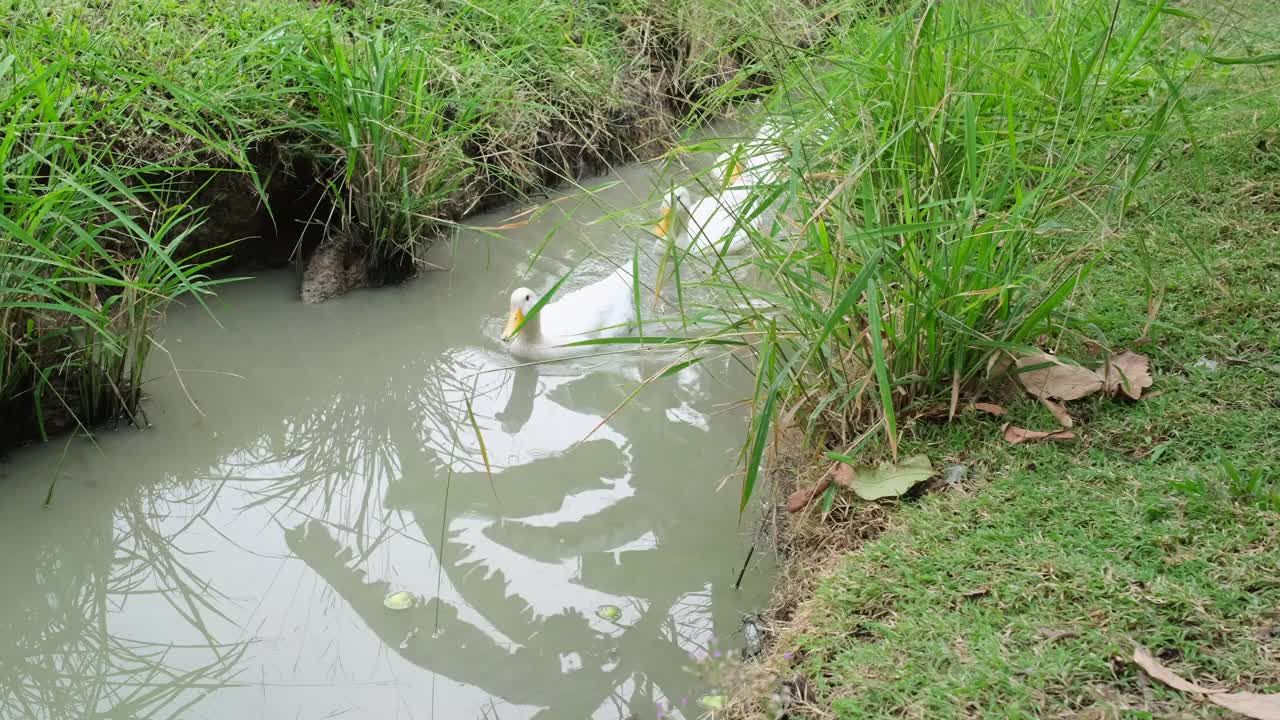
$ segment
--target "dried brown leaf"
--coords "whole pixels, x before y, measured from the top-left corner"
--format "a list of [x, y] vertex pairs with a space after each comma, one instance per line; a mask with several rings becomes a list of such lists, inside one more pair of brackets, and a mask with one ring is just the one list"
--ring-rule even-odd
[[1073, 420], [1063, 404], [1041, 397], [1040, 401], [1054, 416], [1062, 427], [1068, 429], [1073, 427]]
[[1211, 695], [1209, 699], [1218, 705], [1255, 720], [1280, 720], [1280, 694], [1260, 694], [1244, 692], [1235, 693], [1219, 693]]
[[851, 465], [844, 463], [837, 463], [832, 472], [832, 477], [835, 483], [845, 488], [850, 488], [854, 477], [854, 469]]
[[1003, 416], [1007, 414], [1006, 409], [999, 405], [982, 402], [973, 403], [973, 408], [980, 411], [988, 413], [995, 416]]
[[1104, 363], [1096, 372], [1104, 378], [1104, 389], [1108, 394], [1113, 396], [1121, 392], [1135, 400], [1140, 399], [1143, 390], [1152, 386], [1153, 380], [1150, 370], [1149, 357], [1126, 350], [1112, 357], [1108, 363]]
[[1246, 692], [1225, 692], [1219, 689], [1210, 689], [1186, 680], [1167, 668], [1142, 647], [1135, 643], [1133, 660], [1151, 677], [1179, 691], [1204, 695], [1213, 703], [1255, 720], [1280, 720], [1280, 694], [1262, 694]]
[[1151, 677], [1170, 687], [1181, 691], [1207, 695], [1217, 693], [1222, 691], [1209, 689], [1184, 679], [1163, 665], [1144, 648], [1140, 645], [1134, 643], [1133, 661], [1137, 664]]
[[1103, 379], [1098, 373], [1082, 366], [1066, 363], [1051, 355], [1042, 352], [1019, 357], [1017, 361], [1018, 368], [1035, 368], [1021, 372], [1017, 376], [1020, 383], [1032, 395], [1039, 398], [1055, 398], [1065, 401], [1075, 400], [1099, 391], [1103, 386]]
[[788, 497], [785, 506], [786, 512], [793, 513], [801, 511], [811, 503], [813, 499], [822, 494], [831, 483], [831, 475], [829, 473], [813, 485], [795, 490]]
[[1059, 439], [1063, 440], [1076, 438], [1073, 432], [1064, 430], [1052, 432], [1036, 431], [1016, 426], [1007, 425], [1004, 430], [1004, 439], [1011, 444], [1018, 444], [1029, 440], [1050, 439]]

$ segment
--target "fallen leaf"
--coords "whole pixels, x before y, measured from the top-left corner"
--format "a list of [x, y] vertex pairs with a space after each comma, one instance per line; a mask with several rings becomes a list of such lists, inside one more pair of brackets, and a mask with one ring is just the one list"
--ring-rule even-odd
[[1111, 396], [1122, 392], [1133, 400], [1141, 399], [1142, 391], [1153, 385], [1148, 356], [1131, 352], [1126, 350], [1114, 356], [1096, 372], [1104, 377], [1105, 391]]
[[801, 511], [811, 503], [813, 499], [822, 494], [831, 485], [831, 475], [829, 473], [812, 486], [798, 489], [789, 495], [785, 505], [786, 512], [795, 513]]
[[1218, 693], [1210, 695], [1209, 700], [1223, 707], [1250, 718], [1258, 720], [1280, 720], [1280, 694], [1260, 694], [1244, 692], [1235, 693]]
[[1073, 432], [1064, 430], [1052, 432], [1036, 431], [1016, 426], [1009, 425], [1004, 428], [1004, 439], [1011, 444], [1019, 444], [1026, 441], [1044, 439], [1052, 439], [1059, 440], [1074, 439], [1075, 435]]
[[416, 595], [411, 592], [402, 590], [390, 593], [384, 598], [384, 607], [391, 610], [400, 611], [408, 609], [414, 605], [417, 599]]
[[831, 472], [831, 477], [836, 484], [846, 488], [850, 488], [855, 474], [854, 467], [846, 463], [840, 462], [834, 465]]
[[1054, 416], [1062, 427], [1068, 429], [1073, 427], [1073, 421], [1063, 404], [1054, 401], [1041, 396], [1040, 401]]
[[882, 463], [878, 466], [850, 466], [841, 462], [834, 472], [834, 482], [841, 486], [852, 490], [864, 500], [874, 500], [886, 497], [896, 497], [905, 493], [917, 484], [929, 479], [933, 474], [933, 469], [927, 455], [916, 455], [902, 461], [900, 464]]
[[1040, 398], [1055, 398], [1065, 401], [1075, 400], [1098, 391], [1103, 387], [1103, 379], [1098, 373], [1079, 365], [1065, 363], [1053, 356], [1043, 352], [1019, 357], [1017, 363], [1018, 368], [1035, 368], [1017, 373], [1018, 380], [1031, 395]]
[[1246, 692], [1224, 692], [1223, 690], [1206, 688], [1184, 679], [1164, 666], [1143, 647], [1134, 642], [1134, 652], [1133, 659], [1148, 675], [1172, 688], [1185, 692], [1206, 695], [1211, 702], [1245, 716], [1257, 720], [1280, 720], [1280, 694], [1262, 694]]
[[982, 402], [978, 402], [973, 404], [974, 409], [996, 416], [1003, 416], [1007, 414], [1006, 409], [1001, 406], [995, 404]]
[[704, 695], [698, 699], [699, 704], [709, 710], [720, 710], [724, 708], [726, 703], [726, 698], [722, 695]]
[[1144, 648], [1140, 645], [1134, 643], [1133, 661], [1137, 664], [1151, 677], [1163, 683], [1168, 686], [1181, 691], [1209, 695], [1222, 691], [1206, 688], [1186, 680], [1164, 666]]

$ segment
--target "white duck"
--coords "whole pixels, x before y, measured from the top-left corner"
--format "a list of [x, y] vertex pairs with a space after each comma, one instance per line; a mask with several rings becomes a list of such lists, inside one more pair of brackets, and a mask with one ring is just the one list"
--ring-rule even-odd
[[510, 350], [513, 356], [526, 360], [547, 360], [592, 353], [593, 347], [562, 347], [567, 344], [589, 339], [626, 336], [637, 320], [632, 275], [629, 270], [617, 269], [606, 278], [581, 288], [545, 305], [535, 314], [528, 315], [540, 297], [528, 288], [519, 288], [511, 294], [509, 315], [503, 338], [511, 341]]
[[[693, 203], [689, 189], [681, 187], [672, 191], [677, 203], [686, 210], [685, 226], [676, 241], [678, 247], [683, 250], [693, 249], [704, 254], [736, 254], [750, 248], [750, 237], [738, 219], [739, 209], [746, 203], [751, 192], [749, 188], [729, 187], [714, 195], [708, 195]], [[729, 183], [736, 182], [736, 174], [730, 176]]]
[[673, 188], [671, 200], [663, 207], [663, 216], [654, 232], [663, 244], [671, 229], [674, 208], [683, 207], [688, 214], [684, 230], [677, 239], [677, 246], [682, 250], [694, 249], [702, 253], [738, 254], [751, 247], [748, 227], [762, 233], [769, 231], [776, 213], [776, 199], [769, 207], [757, 208], [757, 199], [764, 193], [773, 192], [766, 187], [776, 182], [778, 167], [785, 153], [773, 148], [776, 129], [771, 125], [764, 125], [752, 140], [745, 143], [734, 152], [723, 153], [717, 159], [710, 176], [719, 191], [694, 202], [689, 190], [684, 187]]
[[[716, 181], [726, 187], [742, 186], [755, 187], [771, 184], [776, 181], [778, 166], [786, 155], [779, 147], [779, 131], [776, 126], [766, 122], [752, 138], [738, 145], [733, 152], [723, 153], [717, 158], [712, 176]], [[730, 178], [726, 181], [726, 173]]]
[[[663, 206], [661, 218], [653, 231], [657, 238], [656, 250], [663, 253], [673, 229], [677, 209], [683, 210], [684, 225], [674, 239], [678, 250], [682, 252], [694, 251], [707, 256], [739, 253], [750, 247], [750, 238], [744, 226], [738, 224], [738, 209], [746, 203], [752, 191], [746, 187], [729, 187], [694, 201], [689, 188], [681, 186], [672, 188], [670, 199]], [[737, 183], [740, 173], [731, 170], [726, 183]]]

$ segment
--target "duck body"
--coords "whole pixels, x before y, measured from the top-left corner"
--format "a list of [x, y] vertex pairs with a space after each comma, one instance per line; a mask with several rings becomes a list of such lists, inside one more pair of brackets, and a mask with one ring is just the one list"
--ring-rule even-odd
[[738, 220], [738, 212], [748, 200], [751, 190], [743, 187], [726, 188], [717, 195], [709, 195], [686, 206], [687, 216], [686, 224], [676, 241], [680, 250], [692, 250], [709, 255], [740, 253], [750, 247], [750, 239], [744, 225]]
[[786, 155], [780, 150], [774, 149], [776, 130], [772, 125], [765, 125], [752, 139], [731, 152], [722, 153], [717, 159], [710, 177], [720, 191], [693, 202], [686, 187], [672, 191], [676, 202], [687, 210], [687, 223], [676, 244], [683, 250], [694, 249], [702, 253], [737, 254], [749, 249], [751, 244], [748, 228], [763, 233], [768, 231], [776, 214], [776, 200], [761, 208], [764, 196], [773, 192], [770, 186], [777, 182], [779, 164]]
[[548, 360], [587, 354], [593, 350], [589, 347], [563, 347], [568, 344], [585, 340], [630, 335], [636, 322], [634, 282], [630, 271], [617, 269], [606, 278], [573, 291], [544, 305], [536, 315], [527, 315], [541, 297], [527, 288], [520, 288], [511, 293], [510, 312], [503, 338], [511, 338], [510, 351], [513, 356], [525, 360]]

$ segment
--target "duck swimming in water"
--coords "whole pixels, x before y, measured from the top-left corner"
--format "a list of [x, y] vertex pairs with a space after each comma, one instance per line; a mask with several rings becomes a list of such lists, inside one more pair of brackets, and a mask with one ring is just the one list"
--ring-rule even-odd
[[630, 334], [637, 320], [633, 279], [631, 271], [619, 268], [604, 279], [578, 289], [545, 305], [534, 315], [530, 312], [541, 296], [526, 287], [519, 288], [511, 294], [508, 319], [502, 338], [511, 341], [510, 350], [513, 356], [526, 360], [546, 360], [590, 353], [591, 347], [563, 347], [567, 344], [590, 339], [624, 336]]

